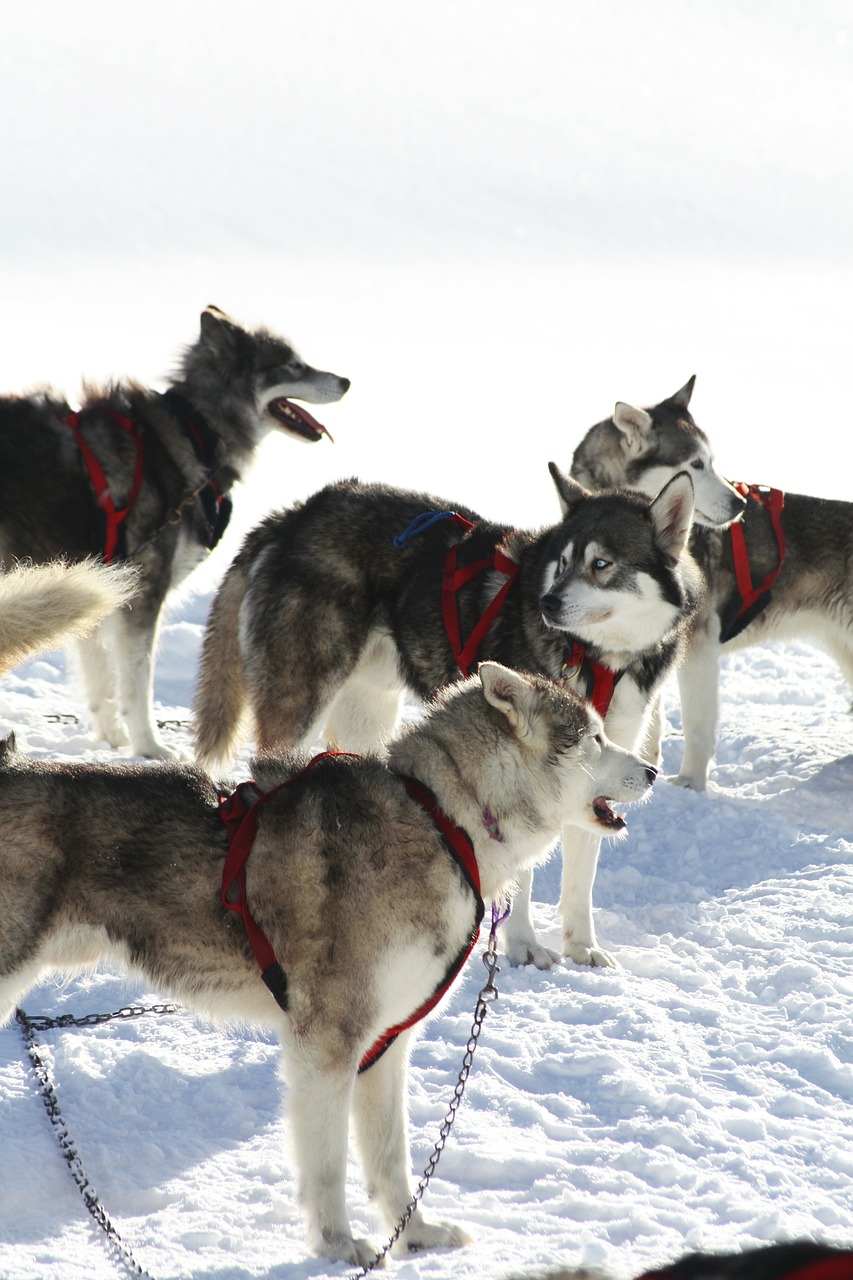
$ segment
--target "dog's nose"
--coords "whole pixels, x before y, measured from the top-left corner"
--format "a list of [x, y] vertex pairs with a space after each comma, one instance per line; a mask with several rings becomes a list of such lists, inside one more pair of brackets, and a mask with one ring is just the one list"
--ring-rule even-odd
[[547, 593], [540, 598], [540, 607], [543, 613], [549, 618], [553, 618], [558, 615], [561, 601], [559, 596], [553, 593]]

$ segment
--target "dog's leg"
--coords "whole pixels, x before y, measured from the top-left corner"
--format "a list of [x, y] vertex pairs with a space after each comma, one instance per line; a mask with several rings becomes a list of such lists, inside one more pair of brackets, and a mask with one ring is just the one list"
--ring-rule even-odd
[[370, 1241], [353, 1238], [346, 1211], [345, 1190], [349, 1111], [356, 1066], [355, 1062], [339, 1060], [333, 1063], [331, 1054], [324, 1054], [322, 1061], [302, 1044], [297, 1053], [288, 1057], [287, 1076], [289, 1086], [288, 1111], [299, 1178], [300, 1197], [306, 1214], [309, 1244], [317, 1253], [332, 1260], [360, 1266], [372, 1260], [377, 1251]]
[[88, 637], [77, 642], [77, 650], [96, 736], [115, 748], [126, 745], [128, 738], [127, 730], [119, 714], [117, 676], [114, 654], [115, 620], [111, 618]]
[[567, 825], [562, 832], [563, 854], [563, 869], [560, 908], [563, 920], [563, 952], [576, 963], [602, 967], [618, 967], [616, 960], [607, 952], [598, 947], [593, 922], [592, 889], [596, 871], [601, 841], [599, 836]]
[[[378, 1202], [389, 1232], [394, 1230], [411, 1200], [411, 1162], [406, 1116], [408, 1056], [411, 1033], [403, 1033], [373, 1066], [357, 1078], [353, 1100], [353, 1116], [357, 1138], [362, 1156], [369, 1195]], [[415, 1209], [406, 1227], [392, 1250], [396, 1255], [437, 1247], [460, 1247], [471, 1243], [471, 1237], [458, 1226], [427, 1222], [419, 1209]]]
[[718, 724], [718, 695], [720, 643], [706, 632], [698, 632], [692, 640], [687, 654], [677, 673], [681, 703], [684, 752], [679, 774], [672, 780], [677, 784], [698, 791], [705, 790], [710, 764], [715, 750]]
[[374, 750], [386, 739], [397, 723], [402, 693], [396, 646], [388, 635], [377, 634], [369, 639], [355, 667], [333, 702], [326, 724], [327, 739], [343, 749], [358, 752]]
[[127, 724], [132, 752], [139, 756], [164, 760], [180, 758], [180, 752], [169, 747], [159, 739], [153, 722], [152, 699], [154, 658], [160, 614], [160, 602], [141, 595], [134, 601], [132, 610], [116, 615], [113, 621], [116, 628], [121, 704], [122, 712]]
[[662, 693], [658, 692], [653, 699], [650, 709], [648, 724], [645, 734], [642, 751], [642, 756], [659, 769], [661, 764], [665, 719], [663, 711], [663, 698]]
[[43, 975], [45, 965], [40, 961], [33, 963], [27, 963], [6, 976], [0, 978], [0, 1027], [4, 1026], [16, 1008], [27, 994], [39, 981]]
[[512, 966], [532, 964], [541, 969], [547, 969], [560, 960], [559, 954], [539, 943], [535, 935], [531, 915], [531, 900], [533, 877], [533, 871], [528, 869], [521, 872], [516, 878], [516, 890], [513, 895], [511, 911], [501, 930], [501, 949]]

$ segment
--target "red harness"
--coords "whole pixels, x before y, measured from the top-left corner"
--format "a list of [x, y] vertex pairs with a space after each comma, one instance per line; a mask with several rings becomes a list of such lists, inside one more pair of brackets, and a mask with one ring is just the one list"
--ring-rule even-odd
[[101, 553], [105, 564], [111, 564], [117, 553], [123, 558], [125, 551], [122, 524], [129, 515], [141, 487], [143, 475], [142, 431], [130, 418], [108, 409], [99, 410], [99, 415], [109, 418], [133, 440], [136, 452], [133, 482], [126, 506], [120, 509], [116, 506], [106, 475], [96, 455], [80, 431], [79, 426], [80, 412], [73, 411], [59, 420], [70, 429], [84, 460], [96, 501], [105, 518], [105, 527]]
[[[263, 929], [253, 918], [246, 896], [246, 862], [252, 849], [258, 826], [258, 813], [260, 806], [325, 758], [352, 753], [326, 751], [314, 757], [306, 768], [265, 793], [252, 781], [241, 784], [229, 796], [220, 796], [219, 815], [227, 829], [229, 849], [223, 870], [221, 895], [224, 906], [242, 916], [250, 945], [260, 968], [262, 979], [282, 1009], [288, 1011], [287, 978]], [[434, 992], [404, 1021], [394, 1025], [380, 1035], [361, 1060], [358, 1070], [362, 1072], [372, 1066], [401, 1033], [425, 1017], [443, 996], [458, 975], [475, 943], [484, 912], [477, 862], [470, 839], [440, 808], [431, 792], [416, 780], [400, 776], [400, 780], [410, 796], [420, 804], [433, 820], [445, 846], [458, 863], [475, 898], [475, 920], [469, 940], [462, 947]]]
[[587, 697], [602, 718], [606, 717], [617, 684], [623, 672], [615, 671], [601, 663], [588, 659], [584, 645], [576, 641], [564, 660], [561, 679], [570, 682], [578, 678], [581, 674], [585, 676], [588, 688]]
[[[498, 548], [490, 555], [459, 569], [457, 562], [459, 544], [454, 544], [446, 554], [442, 586], [442, 613], [446, 632], [458, 669], [466, 677], [492, 624], [502, 609], [518, 571], [518, 565]], [[585, 646], [576, 641], [564, 657], [560, 679], [572, 682], [583, 673], [587, 686], [587, 696], [602, 717], [606, 716], [617, 683], [623, 673], [587, 658]], [[506, 579], [474, 627], [466, 643], [462, 645], [458, 606], [456, 594], [479, 574], [492, 569], [504, 575]], [[410, 539], [438, 521], [450, 519], [466, 532], [475, 527], [473, 523], [454, 511], [427, 511], [413, 521], [403, 533], [394, 538], [394, 546], [401, 547]]]
[[[471, 666], [476, 660], [481, 644], [504, 605], [509, 590], [518, 572], [518, 565], [497, 548], [492, 555], [460, 568], [457, 567], [458, 544], [454, 544], [449, 550], [445, 559], [442, 589], [442, 610], [445, 628], [457, 665], [463, 677], [467, 677]], [[474, 627], [466, 643], [462, 644], [456, 593], [481, 573], [492, 569], [504, 575], [506, 579]], [[455, 513], [453, 519], [467, 531], [475, 527], [473, 523]]]
[[738, 521], [730, 526], [733, 562], [738, 594], [740, 598], [740, 607], [728, 627], [724, 639], [731, 638], [744, 628], [751, 619], [743, 617], [751, 610], [758, 612], [754, 608], [759, 600], [767, 596], [781, 569], [786, 551], [786, 542], [781, 520], [785, 498], [784, 491], [757, 485], [748, 485], [741, 482], [734, 486], [743, 497], [760, 502], [769, 514], [777, 543], [778, 551], [778, 560], [774, 569], [770, 571], [758, 585], [754, 585], [750, 569], [748, 551], [742, 522]]

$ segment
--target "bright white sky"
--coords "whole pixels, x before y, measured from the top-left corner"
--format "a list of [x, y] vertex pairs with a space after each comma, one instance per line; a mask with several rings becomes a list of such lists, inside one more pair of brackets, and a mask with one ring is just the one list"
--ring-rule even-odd
[[328, 417], [338, 448], [294, 453], [276, 440], [276, 483], [261, 508], [349, 472], [429, 488], [509, 519], [541, 524], [554, 514], [545, 465], [551, 456], [566, 466], [582, 432], [621, 399], [650, 404], [698, 374], [694, 409], [728, 475], [849, 498], [847, 475], [829, 460], [847, 423], [853, 197], [853, 10], [848, 0], [718, 0], [712, 5], [624, 0], [437, 0], [429, 5], [255, 0], [245, 8], [202, 0], [117, 7], [102, 0], [45, 0], [37, 6], [6, 5], [0, 49], [0, 263], [5, 391], [49, 379], [73, 396], [83, 374], [157, 379], [196, 329], [198, 311], [209, 302], [288, 333], [311, 361], [350, 375], [354, 390]]

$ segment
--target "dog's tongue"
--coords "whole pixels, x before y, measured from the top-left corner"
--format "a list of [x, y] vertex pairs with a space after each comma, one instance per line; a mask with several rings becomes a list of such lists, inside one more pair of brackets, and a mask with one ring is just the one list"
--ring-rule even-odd
[[268, 410], [285, 428], [312, 442], [318, 441], [324, 434], [333, 442], [333, 438], [326, 428], [320, 423], [303, 407], [284, 397], [280, 397], [268, 403]]
[[600, 824], [614, 831], [623, 830], [626, 826], [625, 818], [613, 811], [606, 797], [600, 796], [593, 801], [593, 809]]

